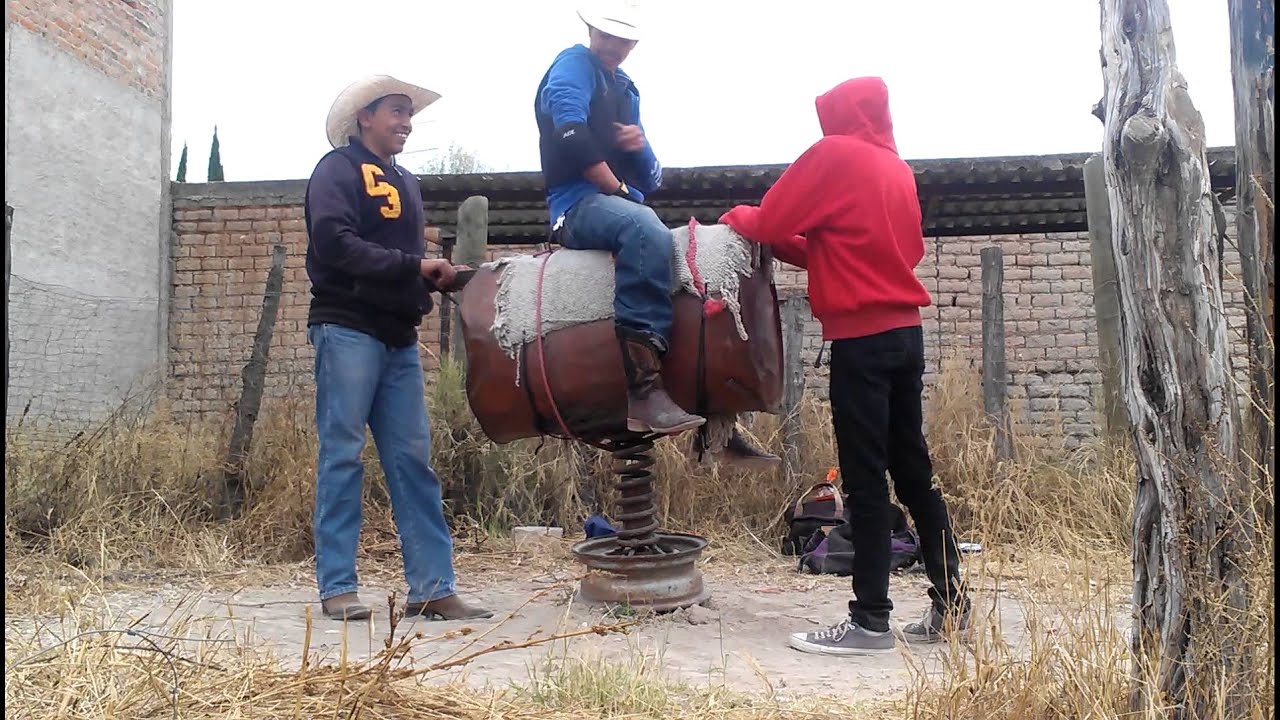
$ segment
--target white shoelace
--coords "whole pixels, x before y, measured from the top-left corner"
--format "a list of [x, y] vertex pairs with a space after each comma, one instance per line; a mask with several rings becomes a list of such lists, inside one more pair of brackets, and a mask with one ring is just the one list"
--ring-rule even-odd
[[931, 606], [925, 609], [921, 623], [921, 624], [928, 632], [937, 634], [939, 631], [933, 627], [933, 620], [934, 612]]
[[813, 640], [829, 640], [837, 642], [843, 638], [846, 633], [848, 633], [852, 626], [851, 620], [844, 620], [829, 628], [818, 632], [813, 635]]

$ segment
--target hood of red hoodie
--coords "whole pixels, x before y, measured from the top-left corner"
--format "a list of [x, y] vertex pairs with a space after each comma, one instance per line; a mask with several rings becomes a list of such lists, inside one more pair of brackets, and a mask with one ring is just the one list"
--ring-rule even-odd
[[862, 77], [845, 81], [816, 99], [816, 110], [823, 134], [827, 136], [840, 135], [857, 137], [869, 143], [897, 152], [889, 108], [887, 86], [880, 77]]

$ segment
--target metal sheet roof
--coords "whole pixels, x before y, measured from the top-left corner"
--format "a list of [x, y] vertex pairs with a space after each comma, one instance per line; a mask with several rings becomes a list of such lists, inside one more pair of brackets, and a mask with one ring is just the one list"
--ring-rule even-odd
[[[1084, 163], [1090, 154], [1063, 155], [948, 159], [908, 161], [915, 171], [928, 236], [954, 236], [1087, 231], [1083, 176]], [[421, 175], [420, 180], [428, 208], [428, 222], [451, 234], [454, 228], [458, 204], [470, 195], [486, 195], [490, 200], [489, 237], [493, 244], [531, 244], [545, 241], [547, 221], [543, 181], [538, 172], [455, 175]], [[667, 168], [662, 189], [647, 198], [661, 219], [670, 226], [686, 222], [692, 216], [702, 223], [713, 223], [727, 209], [740, 203], [756, 204], [786, 167], [785, 165]], [[1213, 190], [1222, 195], [1230, 194], [1235, 184], [1235, 159], [1232, 147], [1210, 149], [1209, 156]]]

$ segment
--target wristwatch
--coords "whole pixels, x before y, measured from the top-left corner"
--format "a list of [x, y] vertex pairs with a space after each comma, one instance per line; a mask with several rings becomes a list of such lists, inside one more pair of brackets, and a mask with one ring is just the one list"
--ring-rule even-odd
[[620, 182], [619, 187], [611, 194], [629, 200], [636, 201], [635, 196], [631, 193], [630, 189], [625, 182]]

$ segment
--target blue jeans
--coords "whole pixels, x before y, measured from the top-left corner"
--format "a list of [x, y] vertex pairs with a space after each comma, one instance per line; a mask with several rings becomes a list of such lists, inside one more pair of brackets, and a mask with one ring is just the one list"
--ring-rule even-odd
[[565, 216], [561, 243], [569, 249], [608, 250], [615, 256], [615, 320], [618, 324], [668, 340], [673, 320], [672, 297], [672, 267], [673, 248], [671, 231], [660, 220], [650, 207], [618, 197], [596, 193], [585, 197], [573, 205]]
[[409, 602], [426, 602], [455, 594], [451, 536], [444, 516], [440, 481], [429, 464], [431, 437], [425, 402], [423, 372], [416, 344], [395, 350], [364, 333], [333, 324], [320, 324], [308, 328], [308, 337], [315, 350], [316, 414], [319, 448], [314, 525], [317, 577], [321, 600], [357, 591], [356, 552], [362, 521], [363, 464], [360, 457], [366, 442], [365, 427], [370, 427], [387, 481], [403, 555]]

